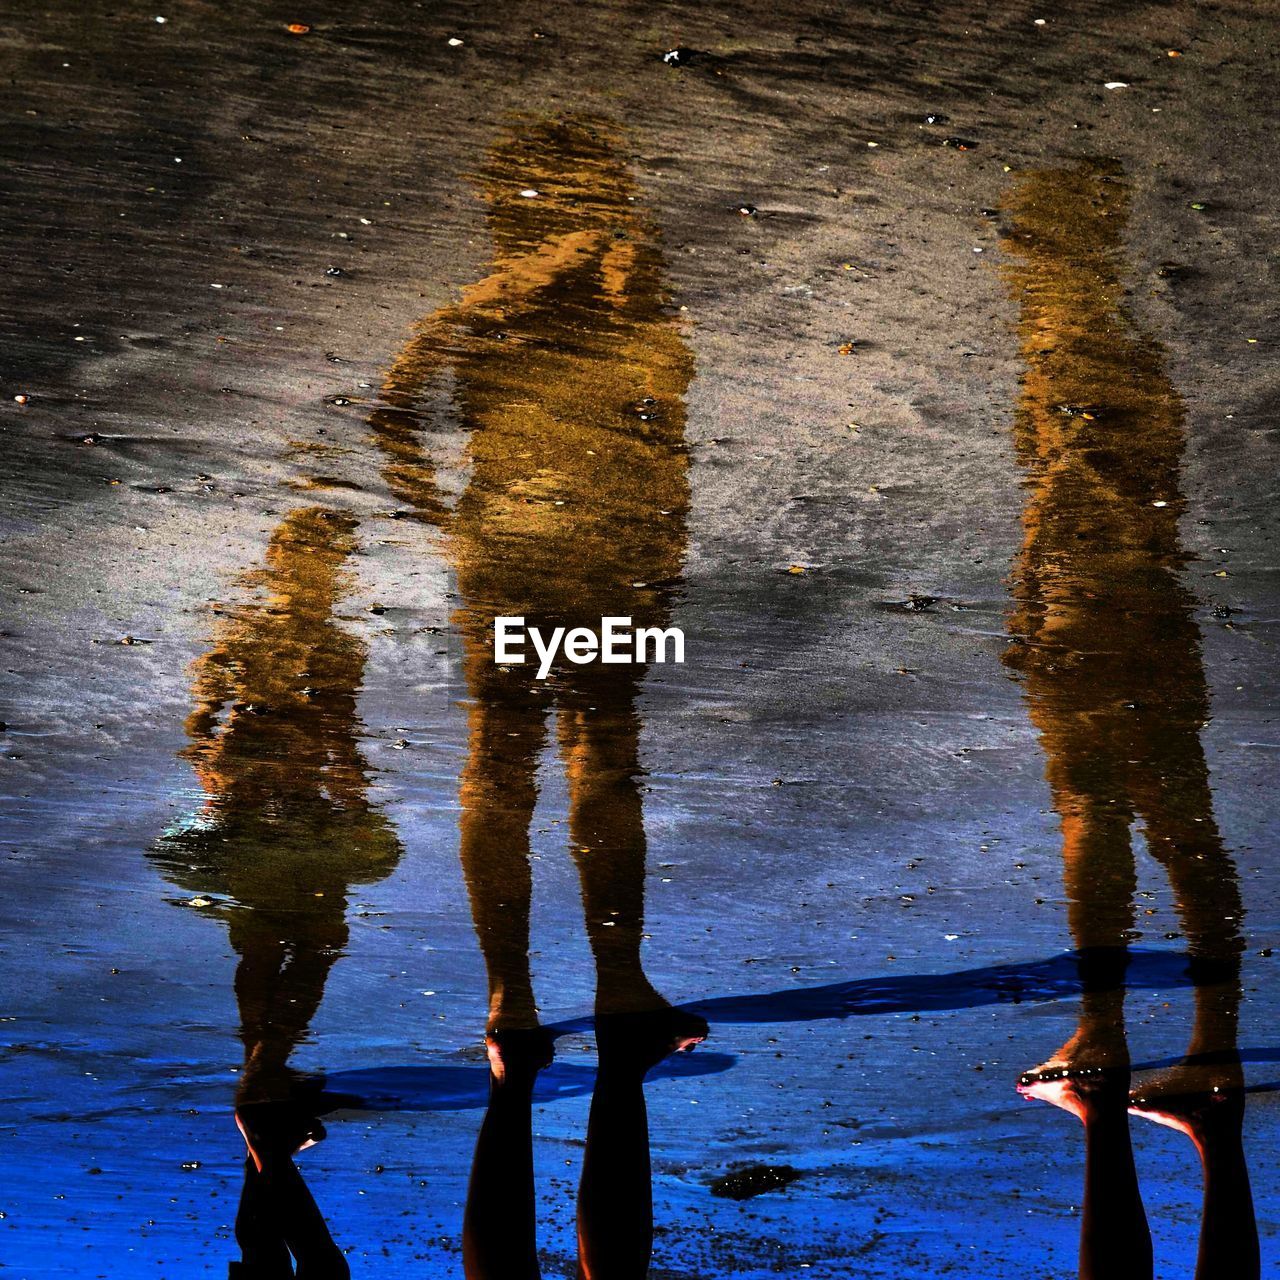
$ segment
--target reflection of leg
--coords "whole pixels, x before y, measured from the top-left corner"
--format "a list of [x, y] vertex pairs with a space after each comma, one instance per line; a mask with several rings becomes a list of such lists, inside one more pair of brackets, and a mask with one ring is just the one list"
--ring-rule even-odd
[[1180, 648], [1185, 656], [1181, 673], [1164, 679], [1180, 698], [1141, 723], [1143, 769], [1136, 772], [1133, 788], [1135, 804], [1144, 821], [1147, 846], [1168, 875], [1191, 957], [1190, 974], [1195, 985], [1195, 1020], [1185, 1061], [1144, 1081], [1134, 1092], [1134, 1113], [1189, 1135], [1202, 1158], [1204, 1198], [1196, 1277], [1200, 1280], [1254, 1280], [1261, 1274], [1257, 1228], [1243, 1145], [1244, 1083], [1237, 1048], [1241, 981], [1243, 903], [1236, 868], [1218, 833], [1199, 729], [1207, 704], [1196, 636], [1190, 633]]
[[638, 738], [641, 725], [635, 709], [636, 682], [633, 674], [578, 676], [578, 687], [566, 700], [560, 716], [560, 740], [570, 788], [570, 835], [580, 876], [585, 919], [597, 970], [597, 1012], [608, 1013], [657, 1007], [665, 1003], [645, 978], [641, 962], [646, 846], [639, 786]]
[[1082, 1068], [1123, 1067], [1127, 1062], [1123, 1015], [1127, 936], [1133, 922], [1133, 897], [1136, 883], [1128, 830], [1130, 815], [1107, 795], [1068, 789], [1061, 776], [1071, 770], [1068, 753], [1060, 746], [1060, 755], [1051, 758], [1050, 771], [1055, 809], [1060, 815], [1063, 840], [1064, 880], [1068, 903], [1068, 921], [1077, 950], [1082, 992], [1078, 1032], [1040, 1070], [1047, 1073]]
[[1216, 829], [1205, 761], [1194, 728], [1161, 723], [1148, 730], [1152, 741], [1151, 761], [1135, 788], [1137, 806], [1144, 820], [1147, 846], [1167, 872], [1191, 954], [1191, 975], [1196, 991], [1196, 1015], [1188, 1055], [1233, 1053], [1237, 1045], [1243, 905], [1235, 866]]
[[[1133, 902], [1136, 880], [1129, 835], [1130, 813], [1105, 797], [1065, 793], [1055, 788], [1055, 807], [1060, 814], [1063, 839], [1064, 882], [1068, 900], [1068, 921], [1075, 944], [1083, 959], [1101, 962], [1123, 950], [1134, 919]], [[1097, 986], [1086, 969], [1086, 986]]]
[[1100, 746], [1107, 740], [1096, 722], [1079, 724], [1067, 717], [1042, 723], [1055, 810], [1060, 816], [1069, 925], [1077, 951], [1082, 991], [1078, 1031], [1049, 1061], [1023, 1078], [1021, 1092], [1067, 1110], [1083, 1122], [1085, 1133], [1085, 1173], [1079, 1273], [1082, 1280], [1141, 1280], [1152, 1275], [1152, 1248], [1133, 1157], [1127, 1114], [1129, 1077], [1123, 1010], [1128, 934], [1133, 924], [1134, 866], [1129, 836], [1130, 814], [1116, 785], [1125, 766]]
[[[531, 886], [529, 828], [536, 799], [536, 761], [544, 739], [544, 703], [532, 685], [511, 674], [511, 685], [494, 684], [495, 676], [471, 670], [474, 703], [471, 711], [469, 753], [461, 781], [460, 851], [475, 926], [487, 970], [490, 1002], [489, 1028], [531, 1026], [537, 1023], [528, 957]], [[487, 652], [469, 655], [470, 666], [490, 662]]]
[[464, 1216], [463, 1233], [464, 1273], [468, 1280], [536, 1280], [540, 1276], [536, 1242], [536, 1213], [532, 1136], [532, 1094], [538, 1071], [551, 1060], [551, 1041], [539, 1030], [497, 1032], [489, 1037], [491, 1072], [489, 1102], [476, 1145]]
[[1025, 1096], [1047, 1101], [1077, 1116], [1084, 1124], [1086, 1152], [1079, 1274], [1082, 1280], [1143, 1280], [1153, 1275], [1151, 1242], [1134, 1163], [1126, 1109], [1128, 1104], [1128, 1072], [1122, 1069], [1095, 1072], [1085, 1077], [1026, 1081], [1020, 1088]]
[[287, 1097], [295, 1076], [288, 1066], [289, 1055], [302, 1040], [322, 998], [327, 977], [348, 936], [341, 904], [336, 911], [287, 913], [250, 909], [233, 911], [230, 921], [230, 940], [239, 957], [234, 981], [247, 1063], [238, 1094], [239, 1103]]

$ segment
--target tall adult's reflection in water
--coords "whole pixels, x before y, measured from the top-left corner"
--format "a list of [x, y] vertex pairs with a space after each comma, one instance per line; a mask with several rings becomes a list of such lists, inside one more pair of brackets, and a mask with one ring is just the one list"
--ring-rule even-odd
[[[596, 1028], [601, 1067], [591, 1109], [579, 1205], [579, 1270], [587, 1277], [644, 1276], [653, 1234], [643, 1074], [663, 1057], [704, 1037], [705, 1023], [672, 1009], [647, 980], [641, 961], [645, 858], [637, 697], [642, 668], [622, 665], [560, 665], [541, 683], [531, 665], [494, 666], [493, 622], [500, 615], [524, 616], [531, 626], [599, 629], [603, 616], [631, 616], [635, 626], [665, 627], [683, 559], [688, 494], [684, 398], [692, 373], [692, 359], [669, 312], [655, 233], [636, 210], [634, 187], [606, 129], [580, 120], [533, 123], [495, 147], [482, 176], [494, 249], [488, 274], [449, 306], [425, 319], [388, 374], [372, 422], [393, 491], [419, 518], [442, 527], [461, 602], [454, 621], [464, 639], [471, 742], [461, 785], [461, 857], [488, 976], [491, 1101], [478, 1141], [464, 1229], [466, 1274], [508, 1280], [537, 1275], [530, 1100], [537, 1071], [551, 1060], [551, 1039], [539, 1025], [529, 969], [530, 843], [536, 767], [553, 711], [570, 795], [570, 834], [596, 970]], [[429, 392], [448, 373], [454, 412], [468, 432], [469, 485], [451, 511], [438, 494], [424, 429], [430, 426]]]
[[244, 1258], [231, 1273], [270, 1280], [292, 1275], [291, 1253], [302, 1277], [341, 1280], [349, 1271], [292, 1159], [325, 1135], [318, 1118], [328, 1099], [289, 1063], [322, 999], [328, 972], [347, 943], [346, 896], [352, 886], [382, 878], [396, 865], [401, 849], [388, 823], [368, 799], [367, 767], [359, 750], [356, 699], [364, 668], [364, 647], [333, 618], [344, 584], [343, 564], [354, 549], [351, 517], [313, 506], [290, 513], [271, 536], [264, 569], [244, 576], [243, 585], [258, 598], [221, 609], [213, 646], [196, 664], [187, 756], [205, 793], [204, 809], [186, 828], [163, 838], [152, 852], [169, 879], [185, 890], [229, 898], [223, 914], [238, 961], [235, 978], [245, 1062], [237, 1093], [236, 1118], [249, 1150], [236, 1233]]
[[[1103, 161], [1025, 176], [1009, 201], [1010, 282], [1021, 309], [1022, 353], [1027, 366], [1016, 424], [1018, 453], [1029, 475], [1023, 548], [1016, 568], [1010, 664], [1022, 674], [1031, 715], [1045, 751], [1053, 803], [1061, 822], [1070, 925], [1078, 949], [1084, 990], [1077, 1033], [1047, 1062], [1024, 1077], [1020, 1089], [1078, 1115], [1086, 1133], [1086, 1182], [1080, 1272], [1085, 1278], [1151, 1276], [1151, 1243], [1133, 1160], [1126, 1109], [1187, 1133], [1203, 1160], [1204, 1202], [1197, 1276], [1245, 1279], [1259, 1274], [1257, 1234], [1241, 1140], [1244, 1094], [1237, 1047], [1242, 907], [1236, 871], [1217, 830], [1200, 730], [1209, 713], [1193, 600], [1180, 581], [1180, 465], [1184, 444], [1184, 407], [1165, 374], [1158, 345], [1138, 330], [1123, 306], [1119, 259], [1129, 200], [1120, 169]], [[1195, 991], [1195, 1023], [1184, 1062], [1132, 1091], [1123, 1012], [1126, 950], [1134, 925], [1135, 870], [1129, 828], [1141, 822], [1147, 848], [1168, 875], [1187, 942]]]

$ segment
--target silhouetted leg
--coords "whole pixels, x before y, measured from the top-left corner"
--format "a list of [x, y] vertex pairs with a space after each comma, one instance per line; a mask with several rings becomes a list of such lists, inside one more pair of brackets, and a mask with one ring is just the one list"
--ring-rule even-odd
[[653, 1237], [652, 1197], [648, 1121], [642, 1084], [647, 1066], [640, 1060], [610, 1053], [602, 1047], [598, 1075], [591, 1104], [578, 1203], [579, 1275], [584, 1280], [643, 1280], [648, 1273]]
[[321, 912], [246, 910], [231, 914], [230, 939], [240, 958], [234, 979], [247, 1063], [237, 1093], [237, 1119], [251, 1152], [235, 1233], [242, 1249], [244, 1280], [272, 1280], [293, 1275], [288, 1252], [298, 1260], [298, 1275], [320, 1280], [345, 1280], [348, 1269], [290, 1158], [295, 1151], [324, 1137], [323, 1127], [303, 1106], [289, 1100], [298, 1080], [288, 1063], [290, 1054], [303, 1037], [323, 995], [327, 976], [347, 937], [342, 904], [336, 901]]
[[671, 1053], [691, 1050], [708, 1033], [704, 1020], [678, 1010], [665, 1008], [646, 1012], [601, 1015], [595, 1020], [599, 1067], [591, 1105], [578, 1204], [579, 1276], [584, 1280], [642, 1280], [647, 1275], [653, 1240], [652, 1194], [648, 1120], [642, 1085], [647, 1071]]
[[1204, 1201], [1195, 1280], [1216, 1280], [1220, 1277], [1231, 1277], [1235, 1280], [1256, 1280], [1261, 1275], [1258, 1230], [1242, 1139], [1243, 1093], [1209, 1105], [1211, 1114], [1200, 1128], [1195, 1142], [1201, 1156], [1204, 1178]]
[[[1157, 1078], [1150, 1089], [1135, 1090], [1133, 1113], [1183, 1133], [1193, 1141], [1202, 1162], [1204, 1193], [1196, 1280], [1218, 1280], [1219, 1276], [1237, 1280], [1256, 1280], [1261, 1273], [1258, 1233], [1242, 1138], [1245, 1099], [1238, 1060], [1234, 1061], [1235, 1083], [1183, 1094], [1168, 1092], [1180, 1080], [1196, 1081], [1197, 1066], [1189, 1063], [1186, 1076], [1178, 1075], [1179, 1067]], [[1232, 1073], [1232, 1064], [1217, 1063], [1215, 1069], [1221, 1079]]]
[[281, 1229], [281, 1223], [268, 1191], [267, 1185], [250, 1158], [245, 1161], [245, 1176], [234, 1228], [236, 1239], [241, 1251], [242, 1263], [232, 1270], [232, 1275], [247, 1280], [291, 1280], [293, 1269], [290, 1254]]
[[235, 1228], [244, 1261], [240, 1270], [246, 1280], [275, 1280], [293, 1275], [289, 1255], [297, 1262], [296, 1275], [303, 1280], [348, 1280], [349, 1269], [312, 1196], [290, 1156], [307, 1142], [305, 1121], [291, 1104], [263, 1103], [250, 1105], [237, 1114], [251, 1152], [246, 1165], [245, 1182]]
[[253, 909], [232, 912], [229, 924], [229, 938], [239, 958], [234, 981], [247, 1065], [236, 1097], [239, 1103], [286, 1099], [298, 1077], [288, 1066], [288, 1058], [303, 1039], [322, 998], [329, 972], [349, 937], [342, 902], [334, 900], [324, 910], [292, 911]]
[[570, 794], [570, 836], [580, 877], [584, 916], [597, 971], [596, 1012], [613, 1013], [662, 1007], [666, 1003], [645, 977], [641, 963], [646, 847], [641, 798], [637, 780], [641, 772], [638, 759], [639, 718], [635, 706], [637, 678], [632, 667], [623, 672], [586, 668], [566, 675], [574, 689], [563, 697], [559, 724], [561, 752], [565, 764]]
[[1134, 1163], [1127, 1113], [1129, 1080], [1126, 1069], [1106, 1069], [1052, 1079], [1025, 1077], [1019, 1088], [1025, 1096], [1042, 1100], [1066, 1110], [1082, 1121], [1085, 1132], [1085, 1164], [1079, 1274], [1082, 1280], [1148, 1280], [1154, 1274], [1150, 1236]]
[[528, 958], [531, 885], [529, 828], [535, 804], [537, 759], [545, 738], [546, 697], [526, 673], [504, 673], [493, 667], [491, 653], [469, 637], [468, 676], [473, 698], [468, 755], [461, 779], [460, 853], [475, 927], [486, 966], [490, 1002], [489, 1029], [531, 1027], [537, 1023]]
[[551, 1060], [551, 1038], [539, 1029], [492, 1033], [488, 1038], [491, 1069], [489, 1102], [477, 1141], [468, 1190], [463, 1227], [464, 1272], [468, 1280], [538, 1280], [540, 1273], [537, 1256], [532, 1130], [532, 1095], [538, 1071]]
[[1128, 1078], [1106, 1085], [1108, 1097], [1086, 1103], [1084, 1120], [1086, 1153], [1080, 1260], [1080, 1280], [1142, 1280], [1153, 1275], [1152, 1245], [1134, 1162], [1127, 1112]]
[[333, 1240], [320, 1210], [292, 1160], [268, 1166], [263, 1176], [271, 1183], [271, 1194], [278, 1207], [287, 1244], [295, 1259], [297, 1280], [348, 1280], [350, 1271], [344, 1256]]

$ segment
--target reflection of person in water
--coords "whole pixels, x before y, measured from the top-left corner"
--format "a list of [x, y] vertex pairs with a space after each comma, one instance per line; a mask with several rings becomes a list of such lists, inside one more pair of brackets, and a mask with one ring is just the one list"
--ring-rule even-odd
[[[1049, 1061], [1023, 1078], [1021, 1089], [1078, 1115], [1086, 1131], [1086, 1188], [1080, 1275], [1138, 1277], [1152, 1275], [1151, 1245], [1133, 1161], [1126, 1110], [1181, 1130], [1192, 1139], [1204, 1164], [1205, 1198], [1197, 1276], [1245, 1279], [1259, 1274], [1257, 1234], [1241, 1140], [1244, 1094], [1237, 1047], [1242, 907], [1235, 869], [1216, 827], [1200, 730], [1209, 712], [1193, 600], [1179, 579], [1183, 408], [1164, 371], [1159, 347], [1136, 329], [1122, 303], [1118, 259], [1127, 210], [1127, 189], [1116, 166], [1086, 161], [1074, 167], [1029, 174], [1010, 199], [1010, 282], [1021, 309], [1022, 348], [1027, 367], [1016, 425], [1018, 453], [1030, 476], [1023, 548], [1015, 571], [1010, 665], [1022, 674], [1030, 712], [1045, 750], [1053, 803], [1061, 822], [1070, 926], [1077, 947], [1084, 991], [1078, 1031]], [[1194, 1026], [1184, 1062], [1131, 1093], [1123, 1013], [1126, 949], [1134, 927], [1135, 868], [1129, 827], [1140, 822], [1147, 848], [1168, 875], [1187, 942], [1196, 997]]]
[[347, 942], [346, 895], [352, 886], [377, 880], [392, 870], [401, 852], [393, 831], [367, 797], [368, 779], [359, 748], [356, 702], [365, 656], [361, 641], [341, 629], [332, 615], [343, 590], [343, 564], [354, 548], [351, 517], [319, 508], [304, 508], [287, 515], [270, 540], [265, 568], [244, 578], [261, 598], [221, 610], [213, 648], [196, 663], [188, 757], [205, 793], [204, 809], [185, 829], [166, 836], [152, 852], [168, 878], [185, 890], [227, 898], [223, 913], [238, 960], [235, 981], [245, 1059], [235, 1114], [248, 1148], [245, 1187], [235, 1230], [245, 1258], [239, 1273], [247, 1277], [290, 1276], [289, 1253], [297, 1259], [299, 1276], [344, 1277], [348, 1270], [291, 1158], [323, 1136], [324, 1094], [288, 1065], [319, 1005], [330, 968]]
[[[424, 320], [389, 372], [371, 422], [394, 494], [420, 518], [442, 528], [461, 603], [454, 620], [463, 637], [470, 707], [470, 746], [461, 784], [461, 856], [488, 977], [492, 1100], [478, 1142], [464, 1234], [468, 1275], [509, 1279], [535, 1275], [530, 1099], [535, 1075], [551, 1059], [551, 1038], [539, 1028], [529, 967], [530, 826], [547, 720], [554, 710], [570, 795], [570, 833], [597, 975], [596, 1024], [600, 1056], [579, 1205], [581, 1265], [586, 1276], [644, 1275], [647, 1266], [651, 1220], [643, 1076], [661, 1058], [702, 1038], [706, 1024], [671, 1008], [649, 983], [641, 964], [645, 842], [639, 779], [637, 694], [642, 671], [635, 666], [562, 664], [542, 683], [529, 665], [498, 668], [493, 662], [493, 621], [500, 615], [524, 616], [530, 626], [599, 628], [603, 616], [631, 616], [635, 626], [665, 626], [683, 558], [688, 490], [683, 398], [692, 374], [691, 357], [667, 309], [660, 256], [653, 233], [634, 207], [634, 188], [605, 130], [577, 121], [533, 124], [495, 148], [483, 176], [494, 248], [489, 273], [452, 304]], [[454, 411], [468, 432], [469, 486], [451, 511], [440, 498], [423, 432], [430, 425], [428, 394], [449, 373]]]

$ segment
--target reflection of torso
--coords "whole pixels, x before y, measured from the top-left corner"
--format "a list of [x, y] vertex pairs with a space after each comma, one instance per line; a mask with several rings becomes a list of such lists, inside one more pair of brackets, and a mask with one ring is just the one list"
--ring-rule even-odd
[[1007, 662], [1025, 675], [1037, 718], [1131, 710], [1198, 720], [1205, 698], [1193, 604], [1180, 579], [1178, 471], [1183, 443], [1182, 410], [1153, 345], [1129, 330], [1127, 320], [1106, 297], [1105, 283], [1082, 271], [1079, 280], [1058, 260], [1038, 263], [1033, 255], [1026, 276], [1052, 275], [1052, 289], [1025, 304], [1038, 317], [1023, 346], [1029, 363], [1018, 420], [1019, 447], [1033, 477], [1024, 516], [1025, 539], [1016, 572], [1018, 609], [1011, 626], [1027, 642], [1010, 651]]
[[[587, 121], [554, 120], [512, 135], [495, 148], [482, 176], [494, 251], [485, 275], [463, 289], [458, 301], [426, 316], [388, 371], [369, 424], [385, 457], [388, 488], [415, 516], [441, 528], [461, 599], [457, 623], [477, 640], [496, 614], [524, 615], [531, 624], [598, 627], [603, 615], [630, 616], [637, 626], [663, 623], [684, 556], [688, 489], [684, 398], [693, 374], [693, 361], [670, 309], [656, 232], [638, 212], [634, 187], [607, 128]], [[428, 436], [430, 389], [445, 370], [451, 375], [448, 395], [467, 440], [468, 485], [453, 508], [439, 492]]]
[[247, 580], [267, 592], [267, 599], [223, 609], [216, 631], [216, 644], [195, 663], [194, 709], [186, 726], [193, 739], [185, 751], [205, 794], [205, 808], [190, 829], [166, 837], [153, 853], [174, 883], [195, 892], [228, 894], [243, 906], [306, 912], [341, 911], [347, 888], [386, 876], [399, 856], [398, 842], [386, 819], [369, 801], [367, 767], [357, 744], [361, 730], [356, 701], [365, 663], [362, 643], [339, 626], [332, 614], [342, 591], [341, 568], [354, 546], [351, 519], [315, 508], [292, 511], [272, 535], [266, 569]]
[[[627, 292], [620, 301], [603, 295], [599, 252], [560, 273], [531, 306], [494, 328], [472, 333], [457, 367], [459, 408], [470, 429], [471, 479], [451, 521], [449, 551], [465, 601], [500, 612], [559, 616], [597, 625], [602, 614], [628, 614], [640, 621], [654, 616], [657, 597], [637, 586], [674, 578], [681, 569], [688, 490], [683, 398], [691, 373], [689, 356], [673, 323], [661, 310], [656, 292]], [[643, 258], [626, 283], [635, 283]]]

